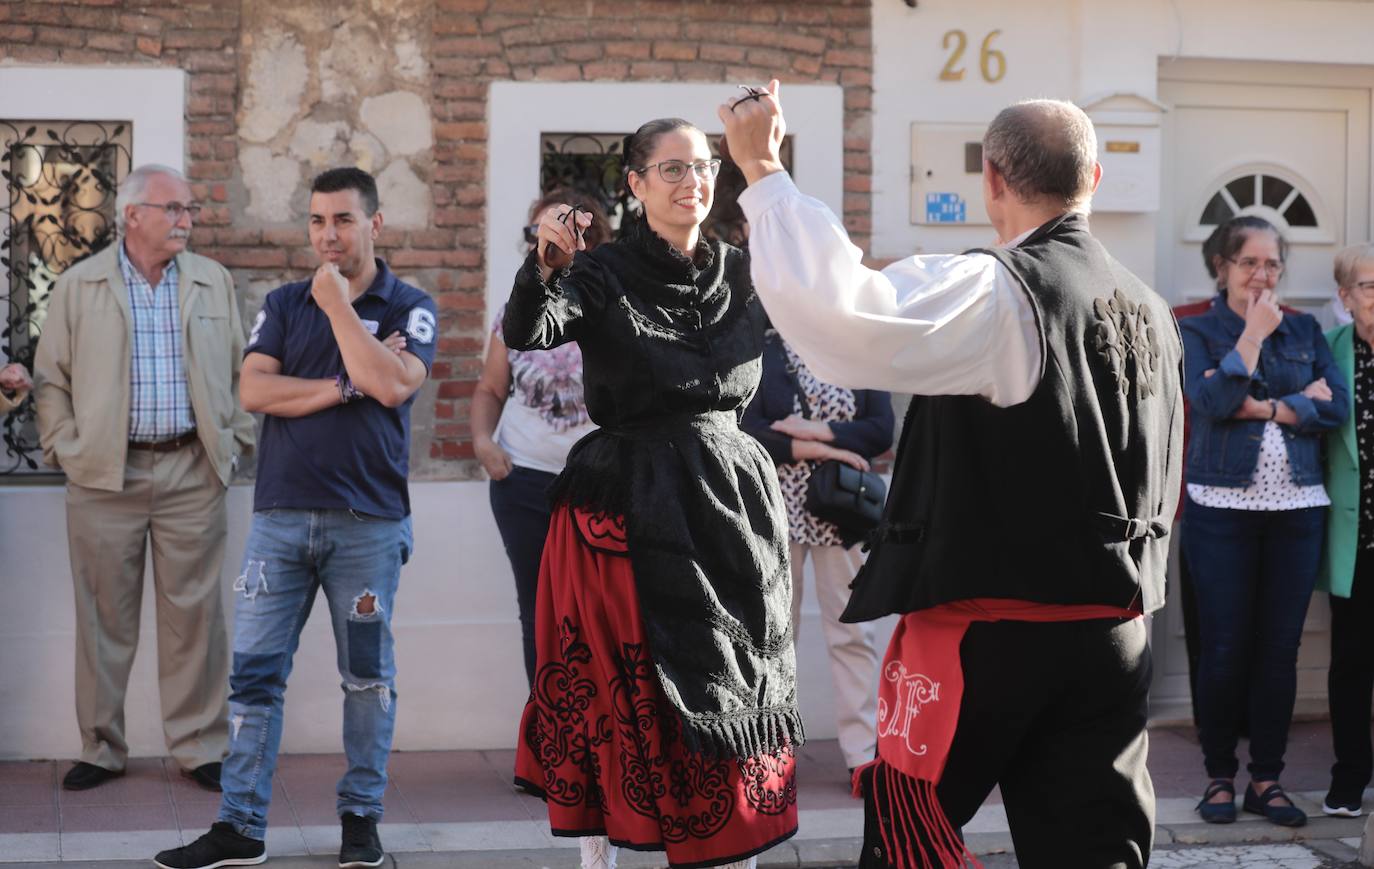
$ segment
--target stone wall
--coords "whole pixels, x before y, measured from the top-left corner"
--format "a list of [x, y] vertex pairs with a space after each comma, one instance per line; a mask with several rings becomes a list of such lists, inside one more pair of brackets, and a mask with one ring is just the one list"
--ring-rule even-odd
[[[246, 323], [268, 292], [285, 280], [303, 277], [317, 264], [306, 231], [310, 181], [317, 172], [338, 165], [355, 164], [377, 176], [384, 221], [380, 252], [403, 279], [432, 291], [448, 269], [464, 267], [474, 260], [460, 250], [452, 231], [433, 227], [431, 190], [434, 170], [429, 58], [433, 7], [427, 0], [242, 0], [238, 58], [239, 94], [236, 109], [236, 153], [230, 201], [235, 217], [232, 227], [206, 229], [194, 239], [198, 251], [218, 259], [233, 270], [243, 296]], [[416, 477], [456, 476], [459, 469], [437, 468], [427, 459], [433, 426], [435, 384], [429, 383], [411, 411]], [[436, 380], [448, 376], [455, 362], [444, 358], [435, 367]]]
[[478, 475], [466, 421], [490, 314], [484, 308], [485, 203], [500, 192], [486, 190], [487, 85], [499, 80], [760, 82], [775, 74], [785, 82], [839, 83], [845, 91], [845, 223], [857, 244], [866, 249], [870, 230], [872, 60], [870, 0], [394, 0], [81, 0], [65, 3], [0, 0], [0, 55], [6, 63], [169, 64], [190, 73], [188, 167], [198, 195], [210, 204], [194, 235], [195, 248], [232, 268], [242, 292], [246, 323], [269, 289], [314, 267], [303, 225], [309, 178], [322, 167], [352, 161], [378, 174], [386, 223], [381, 252], [402, 276], [435, 293], [441, 313], [439, 354], [414, 410], [413, 476], [422, 479], [462, 479]]

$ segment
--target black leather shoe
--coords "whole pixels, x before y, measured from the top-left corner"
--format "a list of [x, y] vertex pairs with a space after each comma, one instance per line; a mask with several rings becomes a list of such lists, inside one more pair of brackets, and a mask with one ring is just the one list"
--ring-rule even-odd
[[[1252, 787], [1247, 787], [1243, 803], [1243, 807], [1246, 812], [1262, 815], [1275, 824], [1288, 827], [1299, 827], [1305, 825], [1308, 819], [1304, 811], [1294, 806], [1278, 784], [1273, 784], [1260, 794], [1256, 795]], [[1283, 803], [1274, 804], [1274, 801], [1282, 798]]]
[[[1206, 823], [1221, 824], [1227, 824], [1236, 821], [1235, 793], [1233, 781], [1226, 779], [1214, 779], [1209, 784], [1196, 808], [1199, 815]], [[1227, 802], [1209, 802], [1217, 793], [1226, 793], [1230, 798]]]
[[216, 792], [221, 792], [221, 787], [220, 783], [222, 766], [220, 762], [206, 763], [191, 770], [182, 769], [182, 775], [190, 779], [205, 789]]
[[75, 791], [91, 789], [98, 786], [111, 779], [121, 777], [125, 774], [123, 770], [114, 771], [79, 760], [68, 772], [63, 779], [62, 785], [63, 789]]

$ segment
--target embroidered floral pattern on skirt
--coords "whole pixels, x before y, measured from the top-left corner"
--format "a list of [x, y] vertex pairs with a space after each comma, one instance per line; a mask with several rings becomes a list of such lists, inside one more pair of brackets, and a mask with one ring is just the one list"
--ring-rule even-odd
[[718, 758], [688, 751], [682, 741], [679, 718], [664, 698], [643, 630], [622, 520], [561, 507], [555, 510], [541, 568], [536, 614], [537, 674], [521, 723], [515, 783], [546, 800], [553, 834], [567, 836], [606, 835], [616, 845], [639, 850], [665, 850], [671, 867], [717, 866], [759, 853], [796, 833], [795, 753], [790, 749], [746, 758]]

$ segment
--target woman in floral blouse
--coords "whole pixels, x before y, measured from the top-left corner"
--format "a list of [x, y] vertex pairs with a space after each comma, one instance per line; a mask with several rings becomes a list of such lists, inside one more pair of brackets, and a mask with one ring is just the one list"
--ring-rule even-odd
[[834, 687], [837, 736], [848, 768], [854, 769], [873, 759], [876, 746], [877, 680], [879, 658], [873, 621], [846, 625], [838, 620], [849, 600], [849, 588], [863, 560], [857, 538], [805, 508], [811, 475], [821, 462], [832, 459], [868, 471], [869, 460], [891, 448], [894, 434], [894, 416], [889, 392], [847, 389], [820, 381], [775, 330], [767, 333], [760, 386], [741, 421], [741, 428], [758, 439], [775, 463], [788, 514], [792, 589], [792, 622], [795, 642], [799, 630], [805, 562], [810, 558]]

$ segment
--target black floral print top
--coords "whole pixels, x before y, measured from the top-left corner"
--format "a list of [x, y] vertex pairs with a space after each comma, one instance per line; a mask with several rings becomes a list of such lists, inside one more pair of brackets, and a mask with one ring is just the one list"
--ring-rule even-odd
[[1355, 429], [1359, 467], [1361, 472], [1360, 520], [1358, 524], [1358, 545], [1360, 549], [1374, 548], [1374, 474], [1369, 473], [1369, 469], [1374, 468], [1374, 352], [1367, 343], [1356, 336], [1353, 341], [1355, 351], [1354, 358], [1354, 399]]

